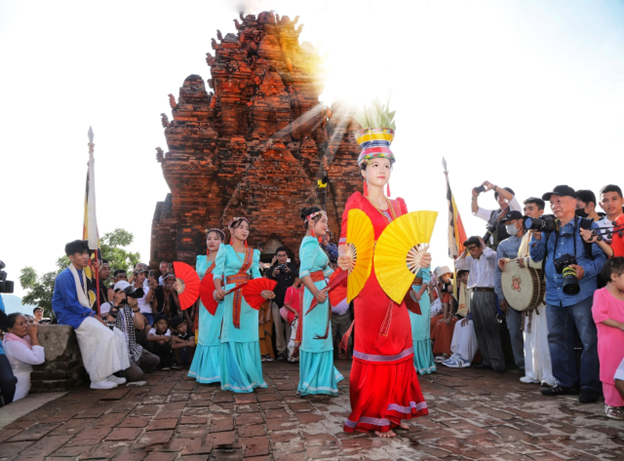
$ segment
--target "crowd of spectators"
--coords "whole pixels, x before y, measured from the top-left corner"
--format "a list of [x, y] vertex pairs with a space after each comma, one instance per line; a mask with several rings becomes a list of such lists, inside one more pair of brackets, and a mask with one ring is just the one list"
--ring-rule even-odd
[[[575, 190], [567, 185], [558, 186], [540, 196], [526, 199], [522, 208], [511, 188], [501, 188], [486, 180], [483, 185], [472, 190], [472, 213], [487, 222], [485, 236], [472, 236], [464, 242], [465, 250], [455, 262], [458, 280], [452, 290], [453, 320], [449, 322], [447, 297], [449, 292], [445, 268], [435, 274], [430, 290], [431, 298], [438, 301], [440, 316], [434, 317], [435, 301], [432, 307], [432, 345], [437, 361], [451, 368], [474, 366], [502, 372], [510, 368], [518, 372], [522, 382], [542, 384], [541, 393], [547, 397], [578, 393], [579, 403], [592, 403], [604, 396], [606, 417], [624, 420], [624, 259], [624, 216], [622, 192], [618, 186], [608, 185], [601, 189], [599, 202], [591, 190]], [[502, 276], [512, 266], [536, 268], [545, 282], [544, 298], [541, 305], [528, 310], [506, 299]], [[498, 206], [496, 210], [483, 209], [478, 203], [480, 195], [492, 190]], [[455, 324], [450, 346], [447, 335], [440, 334], [439, 329]], [[550, 206], [552, 215], [545, 215], [546, 201]], [[444, 354], [448, 346], [451, 356]]]

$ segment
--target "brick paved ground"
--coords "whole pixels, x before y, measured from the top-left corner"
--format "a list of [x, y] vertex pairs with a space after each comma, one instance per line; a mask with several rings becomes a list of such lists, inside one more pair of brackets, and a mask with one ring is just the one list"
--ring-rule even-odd
[[[575, 396], [543, 398], [535, 385], [523, 385], [513, 373], [500, 374], [472, 369], [455, 370], [445, 369], [420, 380], [432, 414], [410, 421], [410, 431], [402, 431], [397, 439], [379, 439], [366, 434], [344, 434], [341, 427], [349, 411], [347, 379], [340, 384], [341, 396], [334, 398], [299, 398], [295, 395], [298, 378], [298, 366], [281, 362], [265, 363], [264, 374], [270, 388], [251, 394], [235, 394], [221, 391], [217, 385], [198, 385], [181, 371], [155, 372], [149, 376], [147, 387], [123, 387], [110, 391], [76, 390], [23, 417], [0, 431], [0, 461], [26, 460], [113, 459], [117, 461], [286, 460], [372, 460], [453, 459], [573, 460], [624, 459], [624, 423], [604, 419], [602, 403], [581, 406]], [[343, 360], [337, 365], [347, 378], [351, 363]]]

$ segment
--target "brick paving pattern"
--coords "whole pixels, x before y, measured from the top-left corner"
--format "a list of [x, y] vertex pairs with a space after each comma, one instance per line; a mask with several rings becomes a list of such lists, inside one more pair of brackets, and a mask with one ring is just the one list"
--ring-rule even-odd
[[607, 420], [603, 415], [603, 403], [580, 405], [576, 396], [550, 398], [541, 396], [537, 386], [519, 383], [517, 374], [467, 369], [457, 370], [443, 369], [420, 380], [430, 409], [430, 416], [409, 421], [410, 431], [400, 431], [396, 439], [380, 439], [367, 434], [346, 434], [341, 429], [349, 412], [348, 381], [350, 362], [341, 361], [336, 364], [345, 377], [338, 397], [297, 397], [298, 369], [296, 365], [280, 362], [264, 363], [264, 375], [269, 387], [252, 394], [237, 394], [221, 391], [218, 385], [201, 385], [188, 378], [184, 371], [156, 372], [149, 375], [147, 387], [121, 387], [108, 392], [77, 389], [21, 418], [0, 431], [0, 461], [28, 460], [111, 459], [118, 461], [162, 461], [247, 460], [263, 461], [336, 460], [484, 460], [605, 460], [624, 459], [624, 422]]

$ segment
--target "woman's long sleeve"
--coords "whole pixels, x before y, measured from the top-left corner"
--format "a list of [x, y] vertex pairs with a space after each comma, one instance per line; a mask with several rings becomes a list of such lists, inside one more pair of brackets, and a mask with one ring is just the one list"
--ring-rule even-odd
[[18, 341], [9, 341], [4, 343], [4, 350], [6, 355], [18, 361], [31, 365], [38, 365], [44, 363], [45, 359], [45, 351], [43, 347], [35, 345], [31, 349], [24, 344]]

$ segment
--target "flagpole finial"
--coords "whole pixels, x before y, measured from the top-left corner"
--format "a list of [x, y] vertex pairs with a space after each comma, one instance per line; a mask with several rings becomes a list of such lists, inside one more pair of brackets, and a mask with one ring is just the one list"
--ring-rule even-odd
[[90, 127], [88, 132], [89, 142], [88, 147], [89, 145], [89, 153], [93, 153], [94, 149], [94, 142], [93, 144], [94, 134], [92, 128], [93, 127]]
[[442, 164], [444, 169], [444, 173], [446, 174], [448, 173], [447, 164], [445, 159], [443, 156], [442, 160]]

